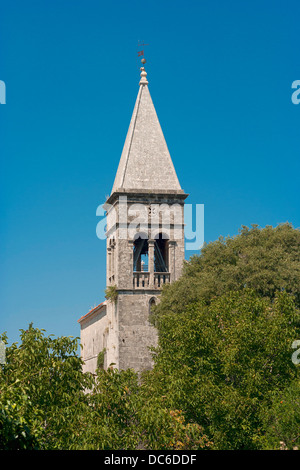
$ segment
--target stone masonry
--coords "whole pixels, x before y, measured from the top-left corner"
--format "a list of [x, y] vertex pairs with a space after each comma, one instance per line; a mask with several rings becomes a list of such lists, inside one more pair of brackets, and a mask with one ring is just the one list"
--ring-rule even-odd
[[187, 196], [181, 188], [158, 120], [148, 87], [147, 74], [142, 66], [140, 86], [122, 153], [111, 194], [104, 206], [107, 212], [107, 256], [106, 277], [107, 287], [114, 286], [118, 295], [116, 301], [107, 300], [79, 319], [81, 329], [82, 355], [85, 365], [85, 370], [95, 371], [99, 352], [105, 351], [103, 368], [111, 366], [121, 369], [132, 368], [137, 371], [152, 368], [152, 358], [148, 347], [157, 345], [157, 333], [155, 327], [150, 323], [151, 307], [158, 302], [161, 289], [164, 284], [172, 282], [180, 277], [184, 258], [184, 202]]

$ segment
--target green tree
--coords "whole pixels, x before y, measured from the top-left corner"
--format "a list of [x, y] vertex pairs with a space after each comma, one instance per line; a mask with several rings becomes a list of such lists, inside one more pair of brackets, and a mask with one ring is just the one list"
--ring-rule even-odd
[[183, 274], [179, 280], [165, 287], [162, 298], [163, 299], [158, 312], [171, 311], [179, 315], [191, 302], [198, 301], [208, 303], [215, 297], [230, 291], [248, 288], [254, 289], [260, 295], [273, 299], [278, 291], [285, 290], [294, 295], [296, 304], [300, 308], [300, 230], [292, 228], [291, 224], [281, 224], [274, 228], [270, 226], [260, 229], [254, 224], [251, 229], [243, 226], [237, 236], [225, 238], [221, 237], [215, 241], [207, 244], [201, 249], [201, 254], [192, 256], [189, 261], [185, 262]]
[[[33, 328], [31, 324], [27, 331], [21, 330], [21, 343], [19, 347], [16, 343], [6, 349], [6, 365], [0, 367], [0, 449], [39, 449], [43, 450], [60, 449], [68, 450], [137, 449], [164, 449], [207, 448], [210, 444], [198, 425], [187, 423], [181, 411], [166, 408], [162, 397], [149, 397], [142, 380], [134, 370], [119, 371], [115, 369], [102, 370], [101, 360], [96, 375], [82, 373], [82, 362], [77, 356], [78, 340], [66, 337], [54, 338], [45, 336], [44, 330]], [[6, 334], [1, 337], [7, 342]]]
[[[261, 439], [267, 432], [267, 422], [275, 422], [278, 436], [285, 442], [290, 442], [289, 438], [282, 435], [286, 427], [279, 430], [276, 404], [284, 390], [288, 390], [291, 383], [297, 376], [298, 368], [291, 360], [291, 343], [299, 338], [300, 274], [300, 231], [287, 223], [274, 228], [270, 226], [260, 230], [255, 224], [251, 229], [243, 226], [238, 236], [219, 239], [204, 246], [200, 255], [195, 255], [185, 264], [182, 277], [172, 284], [164, 287], [160, 303], [156, 307], [152, 318], [159, 331], [159, 347], [154, 351], [155, 367], [148, 375], [148, 383], [156, 392], [166, 396], [166, 405], [172, 409], [181, 409], [187, 421], [198, 423], [214, 443], [214, 448], [257, 448], [271, 442], [271, 433], [267, 442]], [[297, 419], [294, 413], [293, 428], [297, 427]], [[268, 414], [272, 409], [272, 420]]]
[[[87, 407], [87, 402], [84, 392], [85, 388], [91, 386], [90, 376], [81, 373], [82, 362], [77, 356], [78, 339], [67, 337], [55, 338], [45, 337], [44, 330], [33, 328], [31, 324], [27, 330], [21, 330], [21, 343], [19, 347], [16, 343], [6, 349], [6, 363], [0, 372], [0, 407], [1, 411], [0, 420], [0, 448], [17, 448], [60, 449], [67, 448], [72, 437], [82, 407]], [[2, 337], [7, 341], [6, 335]]]
[[226, 293], [214, 299], [208, 305], [204, 302], [191, 302], [179, 316], [170, 311], [166, 314], [164, 304], [158, 321], [159, 337], [159, 344], [154, 356], [155, 360], [155, 369], [147, 374], [148, 386], [156, 390], [156, 394], [164, 395], [168, 409], [181, 409], [186, 421], [199, 424], [216, 449], [255, 449], [260, 447], [260, 438], [265, 431], [264, 424], [275, 394], [283, 390], [297, 375], [297, 369], [291, 359], [293, 341], [300, 337], [298, 313], [291, 295], [283, 291], [273, 300], [260, 296], [252, 290], [245, 289], [240, 291]]
[[[159, 333], [159, 345], [154, 351], [155, 368], [139, 376], [133, 371], [103, 370], [101, 356], [98, 363], [99, 367], [95, 375], [82, 373], [82, 361], [77, 357], [78, 339], [45, 337], [44, 331], [29, 326], [28, 331], [21, 330], [21, 345], [14, 344], [6, 349], [7, 363], [0, 368], [0, 449], [218, 449], [293, 448], [299, 446], [299, 366], [291, 362], [292, 342], [300, 339], [299, 320], [300, 290], [300, 232], [287, 223], [274, 228], [243, 227], [238, 236], [219, 240], [205, 246], [199, 256], [194, 256], [186, 263], [182, 278], [163, 289], [162, 295], [153, 317]], [[7, 343], [6, 334], [1, 337]]]
[[300, 450], [300, 382], [299, 377], [291, 382], [282, 392], [275, 394], [273, 401], [268, 414], [265, 415], [264, 422], [265, 433], [260, 440], [262, 448], [270, 450]]
[[117, 449], [129, 450], [140, 449], [149, 449], [153, 450], [164, 449], [188, 449], [209, 448], [210, 444], [208, 439], [203, 433], [199, 425], [187, 423], [181, 411], [166, 408], [163, 398], [159, 396], [150, 396], [149, 391], [145, 389], [143, 381], [136, 372], [130, 369], [121, 371], [111, 368], [106, 371], [98, 368], [93, 389], [89, 395], [89, 413], [85, 415], [77, 441], [71, 447], [77, 449], [80, 441], [80, 448], [98, 450]]

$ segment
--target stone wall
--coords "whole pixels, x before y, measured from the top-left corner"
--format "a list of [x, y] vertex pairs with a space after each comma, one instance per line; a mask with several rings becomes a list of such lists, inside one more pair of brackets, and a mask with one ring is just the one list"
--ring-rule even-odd
[[149, 350], [149, 346], [157, 346], [157, 329], [149, 322], [150, 308], [150, 300], [154, 298], [158, 301], [157, 291], [141, 291], [143, 292], [128, 291], [128, 292], [119, 292], [118, 303], [119, 329], [119, 365], [120, 369], [132, 368], [138, 371], [149, 369], [153, 366], [151, 354]]
[[104, 360], [103, 366], [106, 370], [113, 363], [115, 367], [119, 367], [118, 358], [118, 329], [117, 306], [112, 301], [106, 301], [79, 320], [81, 327], [81, 343], [82, 347], [81, 352], [81, 356], [84, 362], [83, 372], [88, 372], [95, 373], [97, 366], [97, 362], [98, 354], [105, 349]]

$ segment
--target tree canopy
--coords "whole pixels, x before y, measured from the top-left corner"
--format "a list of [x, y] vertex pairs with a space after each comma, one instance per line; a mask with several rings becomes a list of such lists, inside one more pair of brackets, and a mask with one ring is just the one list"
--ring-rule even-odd
[[291, 359], [293, 351], [291, 347], [295, 338], [300, 338], [299, 319], [292, 297], [285, 292], [280, 293], [273, 301], [261, 297], [251, 289], [224, 294], [212, 300], [209, 305], [201, 302], [193, 302], [179, 315], [175, 315], [171, 312], [162, 314], [158, 323], [159, 333], [159, 345], [156, 351], [154, 370], [148, 374], [147, 380], [157, 387], [156, 394], [166, 395], [166, 406], [183, 410], [186, 420], [200, 425], [216, 449], [255, 449], [259, 447], [267, 410], [271, 407], [274, 394], [281, 392], [297, 377], [297, 368]]
[[[243, 227], [236, 237], [222, 238], [205, 246], [199, 255], [195, 255], [185, 265], [182, 277], [177, 281], [163, 288], [160, 301], [151, 317], [157, 327], [159, 339], [157, 348], [153, 349], [154, 367], [140, 376], [132, 370], [98, 369], [95, 375], [82, 372], [82, 360], [77, 356], [78, 338], [45, 336], [45, 332], [30, 325], [27, 330], [21, 330], [21, 343], [6, 348], [6, 364], [0, 365], [0, 449], [149, 449], [153, 450], [216, 449], [300, 449], [300, 391], [299, 362], [292, 360], [294, 342], [300, 339], [300, 232], [287, 223], [274, 228]], [[0, 338], [7, 343], [7, 337], [4, 333]]]
[[239, 234], [233, 237], [221, 237], [215, 241], [204, 245], [200, 255], [195, 255], [185, 262], [183, 274], [179, 280], [167, 286], [162, 296], [163, 300], [160, 310], [167, 309], [179, 313], [193, 301], [200, 300], [208, 303], [215, 297], [230, 291], [241, 290], [245, 288], [252, 288], [261, 296], [273, 299], [278, 291], [285, 290], [293, 295], [297, 306], [300, 307], [300, 231], [293, 228], [291, 224], [279, 224], [277, 227], [267, 226], [261, 229], [255, 225], [250, 228], [244, 226], [240, 229]]
[[[299, 301], [300, 297], [300, 232], [287, 223], [274, 228], [242, 227], [238, 236], [222, 238], [205, 246], [200, 255], [195, 255], [185, 264], [183, 276], [177, 281], [163, 289], [160, 302], [154, 311], [153, 320], [159, 331], [159, 344], [155, 352], [155, 368], [148, 376], [148, 380], [157, 386], [157, 392], [166, 395], [168, 405], [183, 410], [185, 418], [201, 425], [216, 449], [252, 449], [267, 445], [262, 436], [270, 435], [268, 426], [272, 421], [274, 430], [272, 445], [279, 444], [279, 420], [275, 417], [278, 410], [274, 404], [285, 392], [290, 398], [290, 409], [294, 398], [296, 408], [300, 395], [297, 366], [292, 361], [292, 343], [300, 337]], [[299, 436], [294, 422], [294, 435], [288, 442], [300, 444]], [[293, 385], [294, 397], [284, 391]], [[270, 419], [271, 407], [276, 414]]]
[[[45, 336], [45, 332], [30, 325], [27, 331], [21, 330], [21, 345], [14, 344], [6, 348], [6, 364], [0, 367], [0, 450], [23, 450], [27, 449], [48, 450], [56, 449], [60, 450], [151, 449], [194, 449], [210, 447], [208, 440], [197, 423], [187, 423], [181, 411], [166, 408], [161, 396], [154, 396], [147, 400], [143, 386], [139, 382], [137, 373], [132, 370], [98, 369], [95, 375], [82, 372], [82, 361], [77, 356], [78, 338]], [[1, 337], [7, 343], [7, 338], [4, 333]]]

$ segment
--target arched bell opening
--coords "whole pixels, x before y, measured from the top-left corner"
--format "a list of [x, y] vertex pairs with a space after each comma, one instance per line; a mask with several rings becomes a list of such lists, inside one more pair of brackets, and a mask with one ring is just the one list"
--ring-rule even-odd
[[154, 272], [168, 272], [169, 259], [168, 254], [168, 238], [165, 234], [161, 233], [160, 233], [155, 236], [154, 251]]
[[148, 272], [149, 260], [148, 238], [147, 234], [143, 233], [139, 233], [134, 237], [133, 250], [133, 272]]

